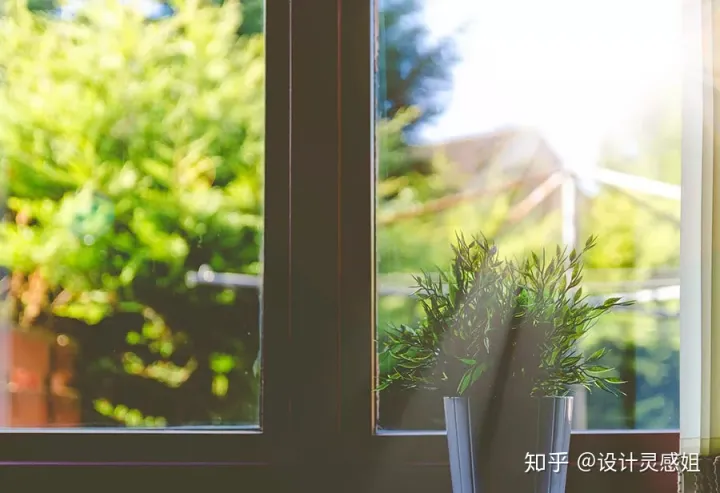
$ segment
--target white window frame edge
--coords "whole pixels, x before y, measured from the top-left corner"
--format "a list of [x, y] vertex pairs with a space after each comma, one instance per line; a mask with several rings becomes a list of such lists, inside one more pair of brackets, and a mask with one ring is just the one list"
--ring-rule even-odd
[[680, 453], [708, 455], [719, 452], [720, 408], [715, 401], [720, 397], [720, 283], [720, 251], [720, 200], [713, 199], [720, 190], [720, 172], [714, 172], [720, 160], [715, 160], [714, 75], [712, 71], [714, 54], [713, 18], [717, 0], [683, 0], [684, 52], [682, 154], [681, 236], [680, 357]]

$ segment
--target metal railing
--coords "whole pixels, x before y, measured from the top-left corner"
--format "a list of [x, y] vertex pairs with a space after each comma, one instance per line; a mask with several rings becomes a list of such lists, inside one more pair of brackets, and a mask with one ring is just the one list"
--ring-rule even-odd
[[[262, 276], [212, 271], [208, 266], [204, 265], [197, 271], [191, 271], [186, 274], [186, 284], [191, 287], [198, 285], [211, 285], [229, 288], [247, 288], [260, 289], [262, 285]], [[678, 300], [680, 296], [679, 280], [672, 279], [663, 281], [670, 284], [667, 285], [616, 292], [612, 291], [606, 294], [589, 296], [587, 300], [593, 303], [602, 303], [607, 297], [617, 297], [622, 299], [633, 300], [640, 304]], [[401, 274], [391, 274], [387, 275], [378, 275], [378, 296], [393, 296], [412, 297], [416, 292], [417, 288], [402, 281], [410, 279], [411, 275]], [[608, 286], [624, 286], [622, 282], [616, 283], [587, 283], [587, 289], [591, 292], [605, 291]], [[651, 286], [658, 281], [650, 280], [645, 282]], [[634, 282], [627, 284], [639, 285], [644, 284]], [[622, 308], [633, 309], [632, 306]], [[674, 316], [671, 312], [668, 316]]]

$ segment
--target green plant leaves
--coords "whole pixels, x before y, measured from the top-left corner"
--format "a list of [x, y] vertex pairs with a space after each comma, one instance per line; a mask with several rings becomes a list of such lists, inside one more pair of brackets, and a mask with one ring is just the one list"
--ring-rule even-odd
[[606, 352], [603, 348], [586, 357], [579, 352], [577, 343], [593, 326], [598, 317], [618, 306], [627, 306], [633, 302], [610, 297], [598, 305], [589, 304], [582, 288], [582, 256], [597, 243], [594, 237], [588, 238], [582, 251], [569, 251], [558, 246], [550, 258], [546, 252], [534, 252], [524, 261], [500, 261], [497, 255], [497, 248], [481, 235], [468, 241], [459, 233], [452, 248], [453, 256], [448, 270], [438, 269], [437, 274], [425, 273], [416, 279], [418, 289], [416, 295], [422, 305], [425, 317], [417, 327], [402, 326], [389, 328], [385, 351], [394, 358], [395, 366], [380, 383], [378, 390], [397, 384], [410, 388], [438, 389], [448, 395], [462, 395], [483, 382], [487, 367], [496, 363], [509, 330], [523, 330], [522, 339], [533, 343], [520, 351], [522, 371], [516, 372], [512, 379], [523, 382], [532, 394], [556, 396], [567, 395], [575, 384], [617, 393], [617, 385], [625, 383], [614, 377], [604, 375], [611, 370], [600, 363]]
[[[1, 191], [9, 206], [0, 221], [0, 267], [24, 276], [39, 273], [46, 282], [44, 314], [73, 319], [71, 325], [99, 324], [76, 337], [95, 341], [95, 332], [111, 327], [128, 312], [156, 314], [142, 328], [117, 324], [140, 354], [159, 360], [144, 364], [142, 377], [181, 385], [195, 368], [163, 365], [170, 359], [184, 361], [191, 352], [205, 369], [210, 352], [237, 353], [237, 361], [214, 360], [216, 394], [228, 392], [224, 377], [233, 383], [230, 391], [243, 401], [242, 393], [256, 394], [258, 379], [249, 377], [253, 357], [228, 341], [245, 338], [244, 330], [220, 339], [214, 335], [224, 327], [202, 325], [210, 312], [242, 303], [215, 289], [187, 288], [186, 273], [207, 264], [214, 272], [260, 273], [263, 226], [264, 116], [264, 44], [262, 35], [237, 36], [241, 10], [238, 1], [214, 7], [210, 1], [178, 2], [175, 16], [149, 23], [122, 2], [85, 2], [90, 10], [71, 21], [30, 13], [22, 2], [12, 2], [12, 8], [0, 21], [0, 176], [11, 178], [0, 183]], [[116, 359], [101, 372], [122, 371]], [[136, 360], [128, 367], [137, 370]]]
[[475, 365], [468, 369], [459, 382], [457, 390], [458, 394], [463, 394], [476, 382], [477, 382], [482, 375], [484, 368], [480, 366]]
[[[137, 301], [131, 291], [138, 286], [152, 286], [167, 293], [168, 285], [181, 292], [186, 270], [196, 270], [211, 250], [220, 254], [210, 262], [214, 271], [256, 272], [263, 224], [262, 213], [264, 50], [262, 36], [236, 36], [241, 15], [235, 1], [219, 7], [196, 1], [179, 7], [176, 16], [149, 24], [118, 2], [102, 2], [102, 7], [92, 8], [75, 23], [32, 14], [20, 4], [0, 22], [0, 145], [3, 153], [2, 174], [13, 177], [6, 184], [10, 211], [0, 224], [0, 266], [19, 272], [43, 271], [54, 291], [70, 291], [74, 297], [91, 290], [113, 290], [119, 303]], [[116, 308], [77, 303], [56, 307], [56, 314], [96, 323]], [[26, 215], [31, 223], [22, 227], [13, 223], [18, 214]]]

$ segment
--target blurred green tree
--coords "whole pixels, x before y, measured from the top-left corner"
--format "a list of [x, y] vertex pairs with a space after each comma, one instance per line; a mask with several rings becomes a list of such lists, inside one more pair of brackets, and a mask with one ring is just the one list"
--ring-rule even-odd
[[415, 108], [419, 113], [416, 119], [405, 127], [404, 133], [408, 138], [416, 137], [416, 132], [424, 125], [430, 123], [444, 111], [452, 84], [452, 71], [459, 59], [453, 35], [434, 39], [428, 26], [423, 17], [425, 0], [380, 0], [380, 61], [381, 65], [378, 102], [380, 113], [383, 117], [391, 119], [408, 108]]
[[[173, 17], [151, 24], [119, 4], [91, 5], [78, 22], [64, 22], [34, 15], [20, 6], [0, 22], [0, 147], [8, 213], [0, 228], [0, 265], [19, 275], [41, 277], [46, 323], [79, 339], [84, 365], [78, 383], [97, 411], [128, 425], [162, 423], [257, 422], [259, 380], [253, 372], [259, 346], [257, 292], [185, 286], [186, 272], [207, 264], [216, 271], [257, 274], [261, 271], [264, 69], [262, 36], [235, 36], [242, 19], [237, 2], [218, 7], [202, 2], [186, 2]], [[18, 296], [18, 324], [28, 320], [26, 297]]]

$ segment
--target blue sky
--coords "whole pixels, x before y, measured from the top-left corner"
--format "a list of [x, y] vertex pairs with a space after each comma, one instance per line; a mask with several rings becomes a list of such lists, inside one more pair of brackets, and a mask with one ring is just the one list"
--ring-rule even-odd
[[593, 166], [600, 142], [609, 136], [625, 141], [625, 146], [632, 147], [632, 131], [628, 129], [629, 119], [669, 87], [677, 87], [681, 74], [682, 0], [462, 0], [426, 0], [426, 21], [436, 36], [452, 33], [458, 25], [466, 28], [457, 41], [462, 61], [453, 72], [454, 88], [449, 108], [435, 125], [424, 130], [424, 139], [438, 141], [485, 132], [508, 125], [532, 126], [539, 129], [570, 167]]

